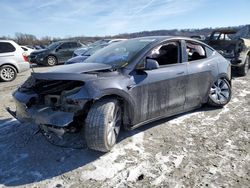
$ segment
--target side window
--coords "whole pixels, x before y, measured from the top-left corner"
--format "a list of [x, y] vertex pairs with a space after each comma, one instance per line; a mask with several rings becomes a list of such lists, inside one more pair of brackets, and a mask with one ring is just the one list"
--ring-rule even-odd
[[205, 47], [206, 55], [208, 57], [212, 56], [213, 52], [214, 52], [211, 48], [207, 47]]
[[28, 51], [28, 49], [24, 47], [20, 47], [25, 51]]
[[13, 52], [16, 50], [14, 46], [11, 44], [7, 42], [0, 42], [0, 53], [4, 53]]
[[189, 62], [192, 61], [198, 60], [206, 58], [206, 53], [204, 47], [200, 44], [193, 42], [186, 41], [186, 52], [188, 56], [188, 60]]
[[71, 48], [77, 48], [78, 47], [78, 43], [74, 42], [71, 42], [70, 45]]
[[82, 46], [81, 43], [77, 43], [77, 47], [81, 47]]
[[212, 39], [213, 40], [217, 40], [219, 38], [220, 34], [220, 32], [217, 32], [213, 33], [211, 40]]
[[63, 43], [60, 47], [60, 49], [69, 49], [70, 47], [70, 43], [66, 42], [68, 43]]
[[225, 36], [224, 32], [223, 34], [222, 32], [218, 40], [224, 40]]
[[153, 49], [147, 57], [148, 58], [156, 60], [159, 64], [161, 66], [172, 64], [180, 63], [179, 62], [179, 46], [180, 46], [178, 42], [169, 42], [165, 44], [160, 46]]

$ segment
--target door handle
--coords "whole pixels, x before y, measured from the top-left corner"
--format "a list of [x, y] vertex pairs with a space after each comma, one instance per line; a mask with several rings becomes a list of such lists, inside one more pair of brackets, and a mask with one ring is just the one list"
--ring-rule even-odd
[[178, 72], [177, 75], [185, 74], [184, 73], [184, 71], [180, 72]]

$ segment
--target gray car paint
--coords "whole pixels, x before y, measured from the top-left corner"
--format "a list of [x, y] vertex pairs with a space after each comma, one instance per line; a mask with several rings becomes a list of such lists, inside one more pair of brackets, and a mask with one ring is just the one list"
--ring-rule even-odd
[[[231, 79], [230, 63], [219, 54], [215, 52], [208, 58], [191, 62], [187, 62], [187, 56], [184, 50], [185, 44], [184, 40], [189, 40], [207, 46], [206, 44], [189, 38], [177, 37], [146, 37], [145, 39], [153, 39], [153, 42], [137, 54], [126, 67], [114, 70], [110, 66], [103, 64], [89, 64], [85, 63], [68, 65], [54, 69], [46, 73], [35, 73], [31, 74], [37, 79], [50, 80], [76, 80], [84, 82], [84, 86], [81, 87], [79, 91], [66, 97], [68, 98], [82, 101], [82, 109], [86, 108], [87, 104], [90, 105], [95, 101], [105, 97], [116, 97], [123, 101], [124, 117], [123, 122], [127, 128], [134, 128], [145, 123], [194, 109], [200, 107], [203, 103], [207, 102], [208, 97], [208, 93], [212, 84], [221, 76], [228, 79], [229, 83]], [[181, 58], [182, 63], [169, 65], [152, 70], [136, 70], [135, 68], [139, 62], [144, 61], [148, 53], [157, 46], [173, 40], [180, 42], [182, 51]], [[7, 110], [20, 121], [25, 121], [24, 116], [30, 116], [27, 110], [27, 102], [33, 97], [38, 95], [33, 92], [23, 92], [19, 89], [14, 92], [13, 97], [15, 98], [17, 106], [16, 112]], [[69, 125], [62, 122], [73, 122], [73, 116], [69, 116], [67, 120], [62, 120], [58, 117], [53, 120], [57, 123], [51, 124], [54, 126], [63, 127]], [[45, 120], [41, 118], [41, 122], [36, 120], [36, 124], [44, 124]], [[34, 105], [38, 112], [40, 107]], [[78, 114], [77, 112], [71, 113], [75, 116]], [[134, 41], [139, 39], [130, 39]], [[43, 118], [48, 119], [45, 115]]]

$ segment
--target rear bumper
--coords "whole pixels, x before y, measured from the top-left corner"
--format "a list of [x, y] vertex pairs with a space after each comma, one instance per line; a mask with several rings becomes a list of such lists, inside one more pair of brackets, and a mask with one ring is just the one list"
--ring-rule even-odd
[[45, 57], [33, 56], [29, 56], [29, 62], [32, 63], [38, 64], [41, 65], [45, 65], [46, 63], [46, 58]]
[[22, 72], [26, 71], [30, 69], [30, 63], [28, 62], [19, 62], [17, 63], [18, 67], [18, 72]]
[[225, 58], [229, 61], [230, 61], [232, 67], [240, 67], [244, 65], [244, 62], [242, 58], [240, 57], [238, 58]]

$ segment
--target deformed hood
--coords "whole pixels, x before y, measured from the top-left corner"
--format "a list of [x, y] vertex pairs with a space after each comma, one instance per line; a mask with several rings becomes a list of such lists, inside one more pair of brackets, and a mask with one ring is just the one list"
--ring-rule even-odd
[[70, 59], [66, 62], [66, 64], [81, 63], [82, 63], [90, 56], [78, 56], [74, 57]]
[[50, 71], [35, 73], [33, 71], [32, 76], [33, 76], [38, 79], [59, 80], [83, 80], [96, 78], [96, 75], [90, 74], [83, 74], [85, 73], [110, 69], [113, 68], [109, 65], [96, 63], [77, 63], [75, 64], [64, 65], [52, 68], [48, 70]]
[[31, 53], [32, 54], [36, 55], [37, 54], [43, 53], [49, 51], [46, 49], [42, 49], [40, 50], [36, 50]]

